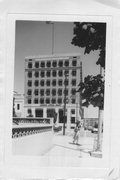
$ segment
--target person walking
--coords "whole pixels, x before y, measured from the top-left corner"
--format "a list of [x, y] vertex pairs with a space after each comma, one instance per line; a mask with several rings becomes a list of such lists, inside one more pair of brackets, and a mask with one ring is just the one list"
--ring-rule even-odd
[[76, 126], [74, 129], [73, 142], [74, 143], [78, 144], [79, 137], [80, 133], [80, 126], [81, 128], [80, 122], [78, 123], [77, 121]]

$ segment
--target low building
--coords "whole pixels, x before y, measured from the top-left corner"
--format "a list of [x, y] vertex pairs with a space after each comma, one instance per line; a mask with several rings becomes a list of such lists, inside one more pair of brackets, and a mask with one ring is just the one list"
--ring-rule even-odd
[[25, 117], [24, 110], [24, 95], [22, 94], [20, 94], [16, 92], [14, 92], [13, 99], [13, 106], [14, 116], [19, 117]]

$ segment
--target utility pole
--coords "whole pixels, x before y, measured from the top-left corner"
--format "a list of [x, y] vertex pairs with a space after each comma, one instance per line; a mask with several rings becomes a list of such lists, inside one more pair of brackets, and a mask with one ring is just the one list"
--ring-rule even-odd
[[[98, 111], [98, 129], [97, 142], [97, 151], [101, 151], [101, 139], [102, 125], [102, 114], [103, 116], [102, 111], [104, 111], [99, 108]], [[102, 68], [100, 65], [100, 74], [102, 77]]]
[[65, 87], [64, 92], [64, 108], [63, 121], [63, 135], [65, 135], [65, 131], [66, 117], [66, 84], [67, 76], [68, 76], [66, 72], [65, 72], [64, 76], [65, 74], [65, 79], [64, 83]]

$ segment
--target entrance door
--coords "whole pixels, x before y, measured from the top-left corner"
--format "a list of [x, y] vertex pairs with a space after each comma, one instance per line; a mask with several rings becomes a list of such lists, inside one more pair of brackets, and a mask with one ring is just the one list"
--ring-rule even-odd
[[[59, 123], [63, 123], [64, 121], [64, 116], [63, 109], [59, 109]], [[65, 124], [67, 121], [67, 117], [65, 117]]]
[[43, 117], [43, 109], [36, 109], [35, 112], [35, 117]]

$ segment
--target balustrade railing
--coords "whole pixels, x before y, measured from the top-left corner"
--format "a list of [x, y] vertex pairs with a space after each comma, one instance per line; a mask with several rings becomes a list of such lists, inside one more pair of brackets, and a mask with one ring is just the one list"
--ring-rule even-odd
[[52, 131], [52, 126], [43, 126], [39, 127], [27, 127], [13, 128], [12, 131], [12, 138], [16, 138], [30, 135], [44, 132]]
[[17, 125], [20, 123], [39, 123], [50, 124], [51, 123], [50, 120], [52, 119], [46, 118], [36, 118], [38, 117], [35, 118], [31, 117], [21, 118], [17, 117], [13, 117], [13, 123]]
[[53, 127], [53, 125], [51, 119], [45, 118], [33, 118], [29, 117], [25, 118], [14, 117], [13, 120], [12, 136], [12, 138], [16, 138], [26, 136], [35, 134], [45, 132], [52, 131]]

